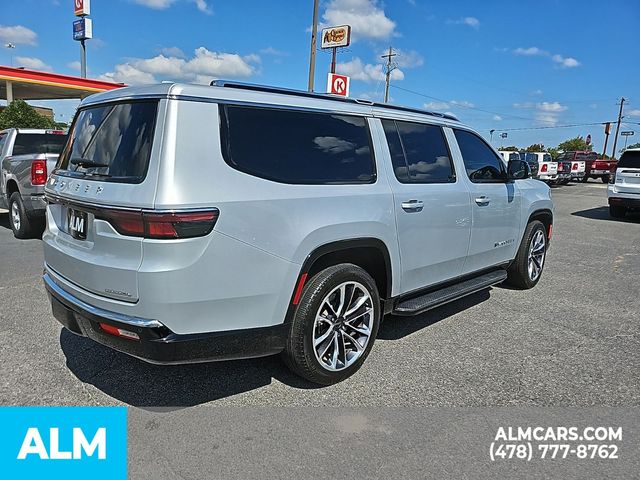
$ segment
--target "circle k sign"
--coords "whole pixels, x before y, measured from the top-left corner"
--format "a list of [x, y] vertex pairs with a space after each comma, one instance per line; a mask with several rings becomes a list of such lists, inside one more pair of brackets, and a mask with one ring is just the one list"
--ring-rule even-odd
[[327, 92], [330, 94], [346, 97], [349, 95], [350, 77], [333, 73], [329, 73], [328, 75]]

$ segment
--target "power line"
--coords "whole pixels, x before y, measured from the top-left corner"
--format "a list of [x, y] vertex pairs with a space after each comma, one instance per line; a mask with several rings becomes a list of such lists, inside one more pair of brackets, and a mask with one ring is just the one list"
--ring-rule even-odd
[[562, 125], [549, 126], [529, 127], [514, 128], [500, 129], [495, 129], [495, 131], [502, 132], [529, 130], [555, 129], [558, 128], [569, 128], [587, 126], [594, 126], [603, 125], [608, 122], [595, 122], [593, 123], [581, 123]]
[[[483, 109], [467, 105], [460, 103], [456, 103], [455, 106], [463, 108], [482, 112], [494, 115], [496, 115], [530, 121], [535, 120], [535, 119], [528, 117], [524, 117], [516, 115], [496, 112]], [[436, 97], [431, 96], [395, 85], [391, 85], [391, 87], [426, 98], [446, 103], [451, 103], [451, 101]], [[544, 119], [540, 121], [544, 121], [548, 122], [550, 121]]]

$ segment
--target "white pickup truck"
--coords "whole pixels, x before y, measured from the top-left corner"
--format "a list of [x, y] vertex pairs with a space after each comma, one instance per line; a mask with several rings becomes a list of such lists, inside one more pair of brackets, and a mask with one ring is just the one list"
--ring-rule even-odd
[[538, 179], [547, 183], [555, 183], [558, 178], [558, 164], [552, 160], [551, 154], [544, 152], [526, 152], [524, 155], [527, 161], [532, 157], [536, 159], [539, 166], [538, 175]]
[[16, 238], [29, 238], [40, 235], [44, 229], [44, 216], [46, 208], [44, 189], [48, 175], [54, 168], [59, 155], [65, 144], [67, 137], [66, 132], [59, 130], [25, 129], [7, 129], [0, 131], [0, 207], [9, 209], [11, 227]]

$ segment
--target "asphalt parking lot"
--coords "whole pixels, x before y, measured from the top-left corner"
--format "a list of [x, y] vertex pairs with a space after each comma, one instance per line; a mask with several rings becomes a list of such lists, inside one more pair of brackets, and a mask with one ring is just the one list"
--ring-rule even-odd
[[335, 386], [318, 388], [291, 374], [277, 357], [251, 360], [168, 367], [149, 365], [62, 330], [50, 313], [49, 304], [40, 278], [43, 260], [40, 240], [14, 240], [6, 213], [0, 214], [0, 348], [1, 354], [0, 401], [2, 405], [113, 405], [186, 407], [204, 404], [232, 406], [528, 406], [640, 406], [640, 304], [638, 280], [640, 273], [640, 215], [621, 221], [608, 218], [605, 185], [593, 182], [554, 188], [556, 214], [552, 246], [541, 283], [531, 291], [517, 291], [499, 287], [484, 291], [415, 318], [386, 318], [370, 358], [353, 378]]

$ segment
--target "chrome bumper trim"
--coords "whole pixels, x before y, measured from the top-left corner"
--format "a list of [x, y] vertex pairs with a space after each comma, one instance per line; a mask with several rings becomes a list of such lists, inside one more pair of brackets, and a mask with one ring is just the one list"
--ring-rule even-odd
[[57, 285], [51, 276], [45, 272], [42, 277], [47, 291], [52, 295], [65, 303], [80, 314], [84, 311], [92, 315], [106, 319], [138, 327], [163, 327], [162, 323], [156, 320], [145, 319], [109, 311], [93, 306], [75, 297], [67, 292]]

